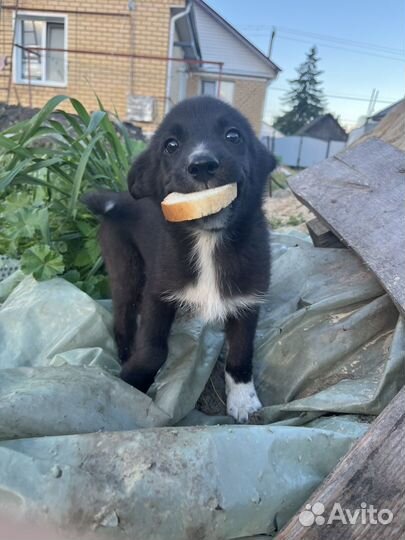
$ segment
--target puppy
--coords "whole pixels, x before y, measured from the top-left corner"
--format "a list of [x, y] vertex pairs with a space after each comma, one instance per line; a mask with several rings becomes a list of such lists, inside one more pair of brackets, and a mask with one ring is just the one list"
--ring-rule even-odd
[[[169, 331], [178, 308], [192, 310], [206, 321], [223, 323], [229, 347], [225, 372], [228, 413], [240, 422], [246, 422], [249, 415], [261, 408], [252, 379], [253, 345], [260, 303], [269, 285], [270, 261], [268, 228], [262, 209], [262, 196], [267, 176], [275, 168], [275, 159], [258, 140], [248, 122], [238, 111], [221, 101], [210, 97], [197, 97], [178, 103], [165, 118], [146, 149], [135, 161], [128, 175], [129, 193], [92, 193], [85, 196], [85, 203], [93, 212], [102, 216], [100, 239], [103, 256], [109, 276], [113, 302], [115, 336], [122, 365], [121, 378], [141, 391], [146, 391], [167, 357]], [[237, 182], [237, 197], [231, 205], [214, 215], [186, 222], [172, 223], [165, 221], [160, 206], [161, 201], [171, 192], [188, 193]]]

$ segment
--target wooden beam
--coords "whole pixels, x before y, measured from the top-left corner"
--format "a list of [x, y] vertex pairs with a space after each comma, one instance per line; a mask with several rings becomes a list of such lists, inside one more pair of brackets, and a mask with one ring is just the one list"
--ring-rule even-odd
[[327, 227], [323, 221], [318, 218], [314, 218], [307, 222], [306, 225], [312, 240], [315, 247], [341, 248], [345, 248], [345, 246], [333, 232]]
[[289, 180], [289, 186], [300, 201], [308, 207], [327, 224], [337, 237], [356, 252], [373, 272], [390, 295], [400, 311], [405, 315], [405, 176], [404, 172], [405, 154], [396, 148], [378, 139], [372, 139], [347, 150], [300, 173]]
[[[342, 460], [301, 509], [277, 536], [277, 540], [402, 540], [405, 536], [405, 388], [403, 388], [372, 424], [369, 430]], [[340, 519], [327, 524], [333, 510], [335, 504], [339, 503], [342, 510], [349, 509], [353, 515], [357, 508], [364, 511], [372, 506], [377, 510], [388, 509], [393, 515], [391, 523], [378, 523], [378, 512], [374, 512], [375, 524], [371, 523], [370, 516], [366, 517], [366, 523], [362, 523], [362, 516], [360, 512], [356, 524], [344, 523]], [[299, 520], [308, 503], [313, 508], [316, 503], [324, 504], [325, 510], [322, 515], [326, 523], [304, 526]], [[361, 508], [362, 503], [366, 503], [366, 509]], [[382, 517], [387, 518], [390, 514], [384, 513]]]

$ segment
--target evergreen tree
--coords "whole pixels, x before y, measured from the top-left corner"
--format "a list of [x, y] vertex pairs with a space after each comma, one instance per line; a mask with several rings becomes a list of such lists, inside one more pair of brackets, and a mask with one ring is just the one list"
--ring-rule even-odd
[[286, 135], [291, 135], [297, 132], [299, 129], [320, 116], [325, 113], [325, 100], [319, 77], [323, 72], [318, 69], [318, 64], [319, 60], [316, 47], [314, 46], [310, 50], [304, 63], [301, 64], [297, 70], [298, 78], [288, 81], [291, 85], [291, 89], [283, 100], [286, 104], [290, 106], [290, 110], [284, 113], [275, 120], [274, 127]]

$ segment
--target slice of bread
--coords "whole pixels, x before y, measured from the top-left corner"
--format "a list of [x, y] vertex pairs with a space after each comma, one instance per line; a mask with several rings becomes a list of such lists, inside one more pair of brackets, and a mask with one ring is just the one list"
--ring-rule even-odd
[[161, 203], [161, 207], [166, 220], [172, 222], [179, 222], [197, 219], [214, 214], [218, 212], [229, 205], [237, 197], [237, 184], [233, 183], [218, 187], [201, 191], [186, 194], [173, 192], [168, 195]]

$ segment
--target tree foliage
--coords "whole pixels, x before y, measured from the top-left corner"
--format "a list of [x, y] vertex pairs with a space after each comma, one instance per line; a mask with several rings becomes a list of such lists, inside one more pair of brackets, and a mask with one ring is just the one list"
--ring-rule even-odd
[[301, 128], [325, 113], [325, 100], [319, 77], [323, 72], [318, 67], [319, 57], [317, 57], [317, 50], [314, 45], [307, 54], [306, 60], [301, 64], [297, 70], [297, 78], [289, 81], [291, 88], [283, 102], [291, 108], [277, 118], [274, 123], [274, 127], [286, 135], [291, 135], [297, 132]]

